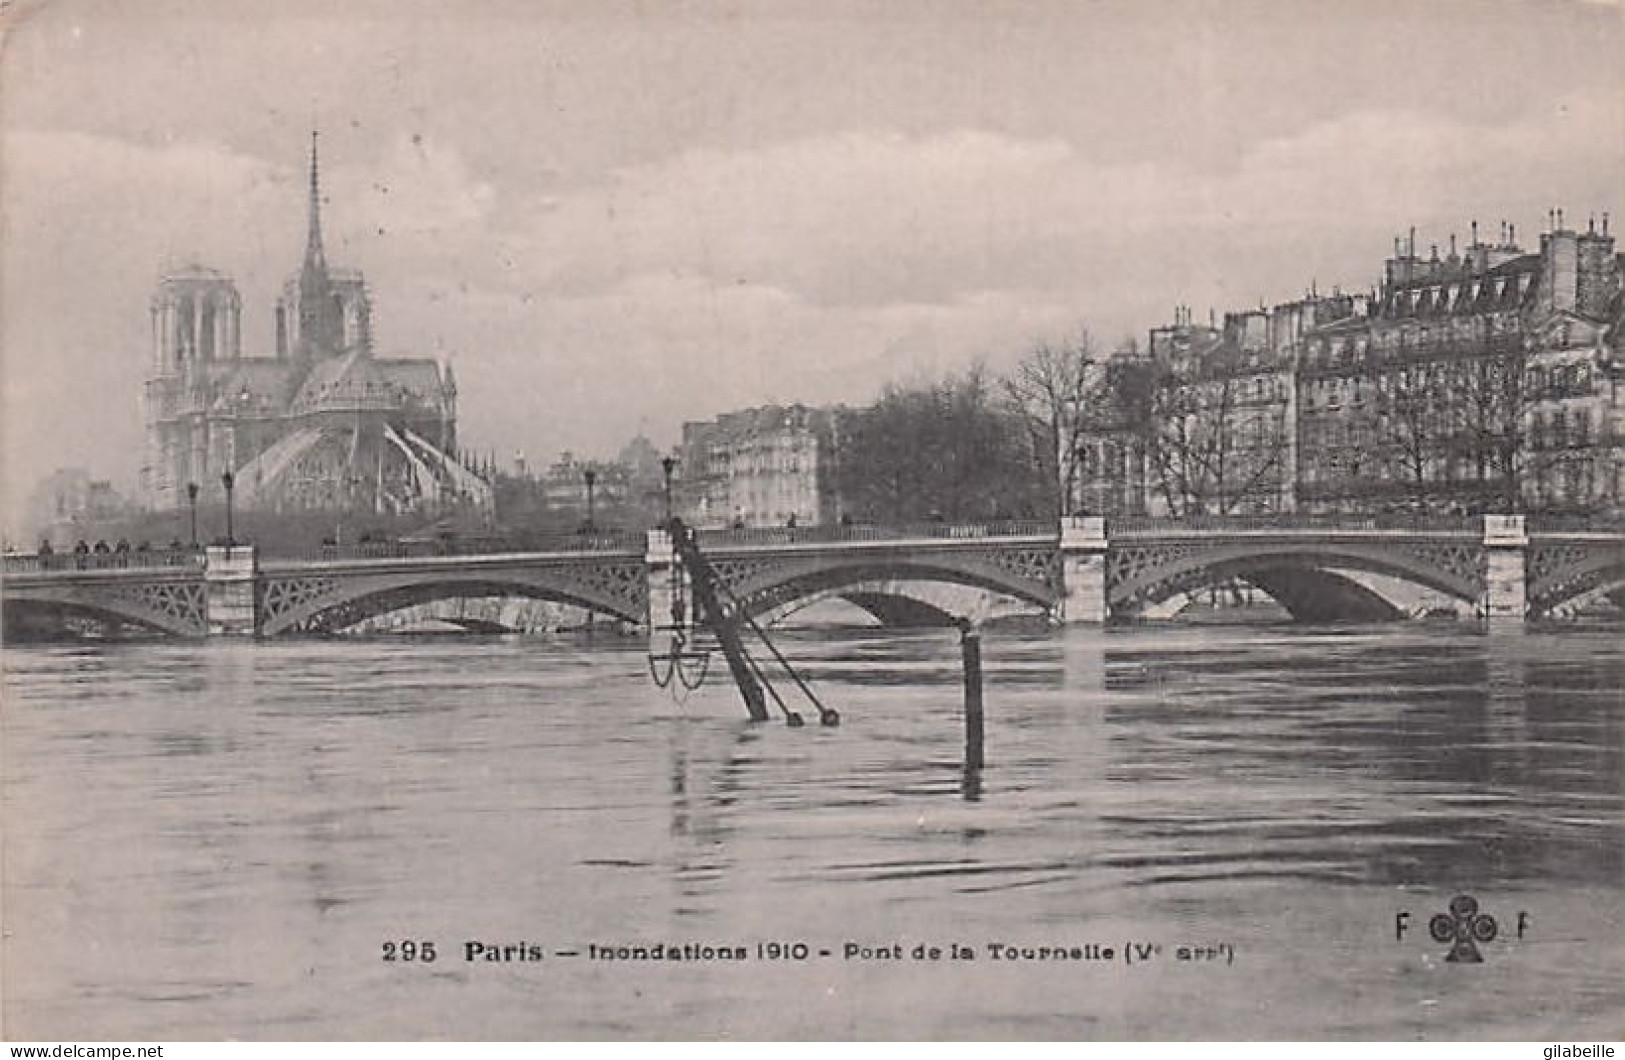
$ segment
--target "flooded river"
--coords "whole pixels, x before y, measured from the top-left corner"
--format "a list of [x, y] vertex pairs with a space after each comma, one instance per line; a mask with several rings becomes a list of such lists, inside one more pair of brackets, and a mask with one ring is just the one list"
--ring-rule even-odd
[[[1625, 1005], [1625, 644], [1617, 627], [1494, 634], [1443, 625], [1337, 629], [1210, 626], [986, 636], [987, 768], [964, 771], [959, 648], [953, 632], [821, 631], [780, 640], [845, 722], [838, 729], [747, 724], [722, 665], [683, 703], [653, 687], [637, 643], [459, 638], [77, 645], [9, 648], [4, 655], [4, 1020], [10, 1039], [762, 1037], [1141, 1037], [1580, 1038], [1618, 1034]], [[1477, 898], [1481, 963], [1449, 962], [1429, 923], [1463, 893]]]

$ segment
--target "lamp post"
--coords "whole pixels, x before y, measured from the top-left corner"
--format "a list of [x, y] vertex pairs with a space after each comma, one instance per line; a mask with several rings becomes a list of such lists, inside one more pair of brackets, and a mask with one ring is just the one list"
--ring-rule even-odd
[[190, 532], [189, 539], [191, 547], [196, 548], [198, 544], [197, 533], [197, 500], [199, 492], [199, 485], [195, 482], [189, 482], [185, 485], [189, 504], [190, 514], [189, 528]]
[[672, 479], [674, 469], [678, 461], [675, 457], [668, 456], [661, 459], [664, 481], [664, 505], [665, 523], [670, 524], [672, 517]]
[[226, 544], [228, 549], [234, 547], [233, 506], [233, 493], [235, 481], [233, 473], [228, 469], [221, 475], [221, 481], [225, 491], [226, 499]]
[[595, 531], [594, 516], [594, 490], [597, 475], [595, 470], [588, 468], [583, 473], [586, 488], [587, 510], [586, 529], [590, 533]]

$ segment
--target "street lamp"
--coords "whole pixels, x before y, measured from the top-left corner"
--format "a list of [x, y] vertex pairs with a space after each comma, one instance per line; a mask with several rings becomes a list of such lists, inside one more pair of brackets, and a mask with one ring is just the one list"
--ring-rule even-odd
[[674, 468], [678, 462], [675, 457], [668, 456], [661, 459], [661, 463], [664, 479], [664, 500], [665, 522], [669, 525], [672, 519], [672, 480]]
[[190, 531], [189, 540], [192, 547], [196, 548], [198, 544], [197, 535], [197, 500], [199, 492], [199, 484], [189, 481], [186, 485], [186, 491], [189, 503], [190, 513], [190, 521], [189, 525]]
[[589, 533], [594, 531], [594, 489], [597, 476], [596, 471], [590, 468], [584, 470], [583, 475], [586, 487], [587, 509], [586, 529]]
[[226, 542], [228, 550], [234, 546], [233, 509], [233, 492], [235, 481], [233, 473], [229, 469], [222, 474], [221, 479], [226, 495]]

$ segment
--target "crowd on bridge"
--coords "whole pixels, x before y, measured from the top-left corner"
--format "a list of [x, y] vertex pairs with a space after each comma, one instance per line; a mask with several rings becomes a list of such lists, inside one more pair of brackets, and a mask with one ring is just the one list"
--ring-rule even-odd
[[[93, 569], [157, 565], [180, 566], [192, 561], [198, 550], [198, 546], [185, 544], [175, 538], [166, 545], [155, 547], [148, 541], [143, 540], [133, 545], [123, 537], [112, 543], [100, 538], [92, 543], [83, 538], [78, 539], [71, 548], [59, 553], [51, 540], [45, 537], [41, 540], [33, 557], [39, 569], [50, 570]], [[15, 555], [14, 549], [7, 548], [8, 557]]]

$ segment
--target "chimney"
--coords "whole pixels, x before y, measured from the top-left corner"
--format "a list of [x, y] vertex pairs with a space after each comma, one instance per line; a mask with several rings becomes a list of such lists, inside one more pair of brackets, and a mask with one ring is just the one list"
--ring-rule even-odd
[[1515, 223], [1509, 225], [1508, 233], [1508, 240], [1510, 246], [1516, 247], [1516, 242]]
[[1471, 222], [1471, 245], [1475, 246], [1479, 245], [1478, 226], [1478, 221], [1474, 218]]

